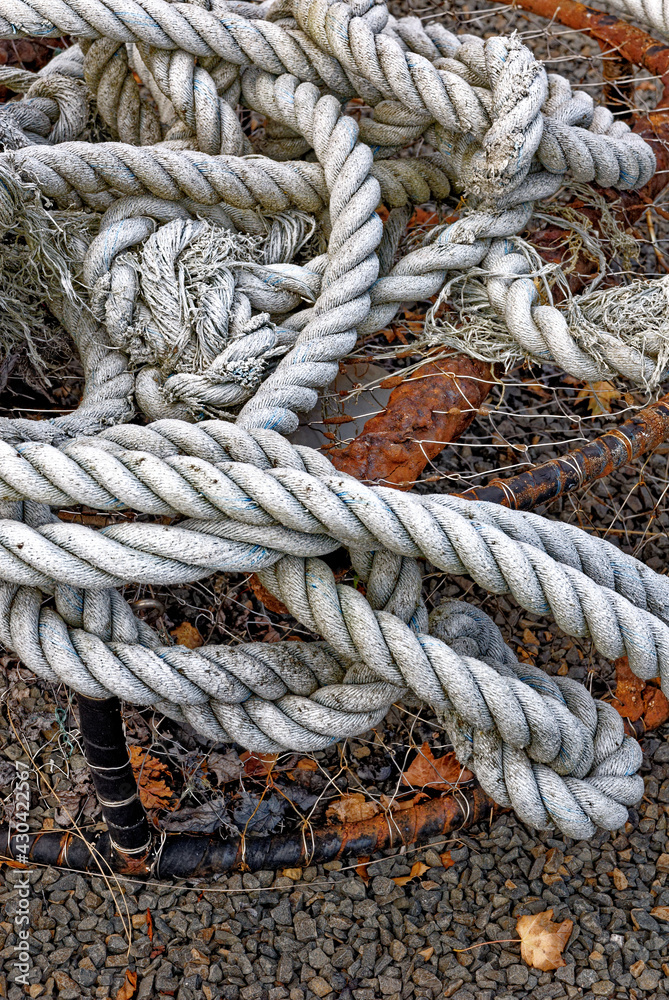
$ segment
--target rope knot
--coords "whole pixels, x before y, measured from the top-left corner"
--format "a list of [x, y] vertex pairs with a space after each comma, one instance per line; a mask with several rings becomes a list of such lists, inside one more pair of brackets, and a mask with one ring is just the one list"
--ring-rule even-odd
[[543, 119], [541, 108], [548, 96], [548, 84], [545, 70], [515, 35], [508, 37], [492, 37], [485, 42], [485, 62], [492, 90], [491, 125], [482, 140], [480, 150], [469, 158], [463, 182], [466, 191], [484, 206], [494, 206], [497, 199], [518, 187], [527, 175], [543, 134]]
[[[272, 364], [291, 347], [298, 333], [269, 318], [285, 315], [304, 302], [312, 303], [321, 284], [318, 274], [290, 262], [315, 230], [315, 223], [303, 213], [293, 210], [265, 219], [254, 216], [256, 234], [238, 233], [232, 221], [221, 215], [194, 220], [187, 211], [152, 200], [126, 199], [129, 216], [124, 218], [117, 203], [112, 214], [102, 222], [100, 235], [91, 245], [83, 271], [92, 291], [91, 301], [99, 319], [104, 321], [112, 343], [127, 354], [133, 367], [149, 366], [150, 377], [159, 387], [166, 406], [174, 403], [200, 414], [243, 403], [262, 382]], [[147, 373], [138, 382], [138, 391], [147, 384]], [[155, 215], [165, 224], [156, 227]]]

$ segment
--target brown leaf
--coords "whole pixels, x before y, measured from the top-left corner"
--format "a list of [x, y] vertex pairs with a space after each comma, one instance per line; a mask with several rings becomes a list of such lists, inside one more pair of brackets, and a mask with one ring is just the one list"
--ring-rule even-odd
[[146, 809], [173, 810], [178, 807], [179, 801], [171, 786], [172, 776], [166, 764], [139, 746], [131, 745], [129, 749], [131, 766], [138, 782], [140, 800]]
[[521, 958], [530, 966], [542, 971], [551, 971], [566, 965], [562, 955], [572, 931], [574, 921], [567, 919], [558, 924], [552, 922], [553, 908], [537, 914], [523, 916], [518, 919], [516, 928], [521, 941]]
[[611, 413], [612, 403], [622, 395], [610, 382], [604, 381], [589, 383], [588, 387], [581, 390], [576, 397], [576, 402], [587, 400], [588, 404], [588, 410], [594, 415], [601, 415], [605, 413]]
[[399, 886], [403, 886], [415, 878], [419, 877], [429, 870], [429, 866], [422, 862], [418, 861], [414, 863], [408, 876], [396, 877], [392, 880]]
[[153, 940], [154, 932], [152, 916], [149, 908], [147, 908], [146, 913], [146, 919], [147, 935], [151, 943]]
[[54, 812], [54, 818], [57, 825], [62, 827], [66, 827], [76, 820], [80, 809], [82, 798], [81, 794], [73, 790], [62, 790], [58, 789], [57, 794], [58, 798], [58, 802]]
[[419, 752], [407, 770], [402, 775], [402, 784], [420, 788], [428, 787], [435, 790], [448, 790], [458, 784], [473, 779], [473, 774], [462, 766], [457, 760], [453, 751], [441, 757], [435, 758], [427, 741], [422, 746]]
[[170, 632], [177, 644], [184, 646], [190, 649], [195, 649], [200, 647], [204, 644], [204, 640], [196, 627], [189, 622], [185, 621]]
[[240, 760], [243, 764], [244, 772], [248, 777], [265, 777], [271, 773], [275, 768], [276, 762], [278, 758], [279, 754], [267, 754], [257, 753], [250, 751], [245, 751], [240, 756]]
[[369, 883], [370, 879], [367, 866], [371, 860], [371, 856], [360, 856], [357, 860], [355, 867], [356, 872], [361, 879], [367, 884]]
[[281, 602], [269, 591], [264, 586], [256, 574], [252, 574], [249, 579], [249, 583], [253, 592], [256, 597], [265, 607], [269, 611], [278, 614], [289, 614], [288, 610], [285, 605]]
[[662, 921], [669, 922], [669, 906], [659, 906], [651, 909], [650, 913], [654, 917]]
[[614, 706], [622, 717], [634, 723], [642, 718], [646, 729], [656, 728], [669, 719], [669, 701], [654, 681], [645, 681], [633, 674], [629, 666], [628, 657], [622, 657], [615, 661], [616, 679], [616, 688]]
[[318, 771], [318, 765], [316, 761], [310, 758], [302, 758], [297, 763], [295, 767], [287, 772], [287, 774], [292, 780], [296, 780], [296, 772], [314, 772]]
[[126, 977], [124, 982], [116, 994], [116, 1000], [133, 1000], [137, 991], [138, 983], [138, 977], [135, 971], [127, 969], [125, 975]]
[[361, 792], [344, 794], [340, 799], [330, 805], [326, 811], [326, 818], [343, 823], [354, 823], [369, 819], [378, 814], [381, 810], [379, 804], [366, 798]]
[[211, 753], [206, 760], [206, 765], [207, 771], [213, 773], [217, 780], [219, 785], [232, 781], [238, 780], [243, 770], [243, 765], [237, 753], [233, 750], [229, 750], [224, 753]]
[[450, 850], [440, 854], [440, 858], [444, 867], [448, 868], [452, 867], [455, 863], [452, 858]]

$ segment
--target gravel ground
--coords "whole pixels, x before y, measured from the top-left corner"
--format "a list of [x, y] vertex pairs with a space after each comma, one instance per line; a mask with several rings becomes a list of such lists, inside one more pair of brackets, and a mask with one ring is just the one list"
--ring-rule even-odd
[[[666, 997], [669, 993], [669, 925], [649, 912], [669, 905], [669, 725], [641, 735], [646, 795], [622, 831], [581, 842], [529, 830], [507, 813], [429, 846], [377, 853], [363, 869], [339, 862], [282, 873], [267, 871], [168, 886], [36, 868], [29, 870], [30, 997], [90, 997], [264, 1000], [451, 998], [458, 1000]], [[447, 748], [430, 711], [394, 708], [380, 730], [312, 756], [317, 768], [290, 782], [284, 774], [296, 766], [296, 755], [279, 758], [278, 795], [265, 796], [262, 781], [252, 776], [234, 787], [214, 776], [227, 747], [214, 747], [163, 719], [127, 707], [128, 742], [147, 748], [168, 767], [167, 778], [185, 812], [153, 812], [165, 827], [184, 817], [190, 829], [246, 830], [256, 835], [324, 824], [327, 807], [345, 791], [362, 791], [371, 803], [402, 796], [399, 777], [424, 741], [441, 754]], [[9, 656], [1, 660], [0, 788], [5, 823], [15, 808], [15, 760], [33, 758], [38, 770], [31, 773], [31, 828], [98, 827], [100, 816], [80, 748], [72, 700], [65, 689], [41, 685]], [[448, 447], [426, 471], [430, 489], [450, 490], [485, 480], [499, 466], [511, 469], [557, 455], [600, 432], [611, 417], [593, 412], [581, 389], [549, 371], [505, 379], [457, 446]], [[582, 493], [551, 505], [548, 514], [599, 532], [663, 572], [667, 558], [669, 448], [664, 448]], [[134, 591], [126, 596], [150, 602], [140, 613], [165, 632], [187, 621], [208, 643], [309, 636], [290, 617], [270, 614], [259, 604], [244, 577], [217, 577], [193, 587]], [[526, 651], [550, 673], [565, 673], [587, 684], [596, 696], [613, 700], [615, 671], [582, 640], [566, 640], [548, 621], [526, 614], [504, 598], [491, 598], [468, 581], [426, 575], [426, 598], [434, 605], [444, 596], [472, 599], [494, 615], [512, 648]], [[458, 30], [497, 31], [513, 26], [526, 33], [532, 46], [575, 82], [587, 86], [601, 81], [601, 56], [592, 42], [517, 12], [479, 14], [486, 4], [457, 4]], [[556, 972], [540, 973], [522, 962], [516, 936], [517, 917], [550, 909], [575, 923], [564, 956], [567, 964]], [[27, 991], [15, 982], [16, 931], [25, 872], [0, 868], [0, 995], [19, 1000]], [[637, 230], [646, 274], [657, 266], [642, 226]], [[642, 400], [637, 396], [612, 399], [612, 413], [621, 417]], [[654, 82], [646, 79], [636, 96], [653, 104]], [[409, 875], [416, 860], [427, 868], [403, 886], [392, 880]], [[138, 973], [137, 991], [124, 990], [128, 970]], [[660, 217], [655, 220], [660, 246], [664, 231]], [[425, 17], [434, 10], [423, 6], [411, 11]], [[440, 856], [448, 849], [452, 863], [446, 868]]]

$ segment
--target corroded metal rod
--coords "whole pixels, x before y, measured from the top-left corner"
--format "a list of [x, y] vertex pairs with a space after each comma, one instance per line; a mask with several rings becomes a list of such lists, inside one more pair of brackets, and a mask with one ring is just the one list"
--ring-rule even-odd
[[588, 483], [606, 476], [629, 463], [642, 454], [653, 450], [669, 437], [669, 394], [655, 403], [639, 411], [619, 426], [584, 446], [573, 450], [561, 458], [553, 459], [506, 480], [496, 478], [486, 485], [473, 487], [457, 495], [468, 499], [489, 501], [514, 509], [529, 510], [576, 490]]

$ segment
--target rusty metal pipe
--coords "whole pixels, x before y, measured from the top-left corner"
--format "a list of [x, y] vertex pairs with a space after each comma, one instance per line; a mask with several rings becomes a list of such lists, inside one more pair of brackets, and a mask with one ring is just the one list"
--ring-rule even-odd
[[639, 411], [619, 426], [584, 446], [573, 450], [561, 458], [553, 459], [506, 480], [496, 478], [486, 485], [473, 487], [457, 495], [467, 499], [490, 501], [516, 510], [529, 510], [570, 493], [625, 466], [641, 455], [654, 449], [669, 437], [669, 394], [655, 403]]

